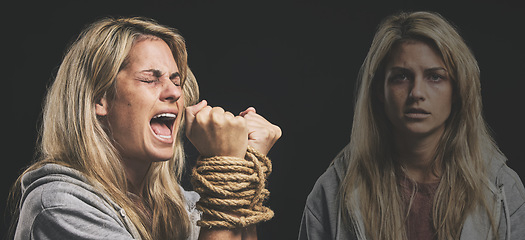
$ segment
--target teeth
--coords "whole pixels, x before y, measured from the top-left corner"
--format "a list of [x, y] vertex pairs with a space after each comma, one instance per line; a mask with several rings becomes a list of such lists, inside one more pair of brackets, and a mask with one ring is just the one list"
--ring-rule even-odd
[[167, 118], [176, 118], [176, 115], [171, 113], [162, 113], [160, 114], [159, 114], [153, 117], [154, 118], [166, 117]]
[[171, 137], [172, 136], [158, 135], [156, 136], [166, 139], [170, 139]]

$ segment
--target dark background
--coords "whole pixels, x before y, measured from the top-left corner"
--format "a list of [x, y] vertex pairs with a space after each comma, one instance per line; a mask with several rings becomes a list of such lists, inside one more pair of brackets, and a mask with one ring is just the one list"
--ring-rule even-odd
[[[509, 159], [508, 164], [525, 179], [524, 100], [525, 65], [524, 8], [518, 1], [399, 1], [172, 1], [154, 0], [150, 1], [75, 1], [59, 2], [47, 1], [31, 2], [23, 1], [2, 7], [3, 14], [1, 31], [3, 68], [1, 81], [3, 135], [2, 150], [3, 156], [1, 200], [6, 199], [10, 187], [22, 170], [33, 158], [43, 96], [58, 68], [66, 48], [76, 37], [84, 26], [103, 16], [146, 16], [178, 29], [187, 41], [189, 63], [199, 82], [202, 98], [208, 100], [209, 104], [237, 113], [250, 106], [256, 106], [257, 112], [283, 129], [283, 135], [269, 155], [273, 161], [274, 170], [269, 180], [271, 195], [268, 205], [275, 211], [275, 218], [259, 226], [259, 239], [296, 239], [305, 200], [317, 178], [323, 173], [333, 158], [349, 141], [352, 118], [355, 80], [360, 66], [367, 52], [377, 25], [385, 17], [400, 10], [436, 10], [457, 26], [474, 53], [480, 65], [485, 116], [501, 149]], [[2, 236], [7, 228], [6, 222], [1, 225]], [[190, 154], [189, 165], [197, 155]], [[2, 204], [2, 216], [5, 208]]]

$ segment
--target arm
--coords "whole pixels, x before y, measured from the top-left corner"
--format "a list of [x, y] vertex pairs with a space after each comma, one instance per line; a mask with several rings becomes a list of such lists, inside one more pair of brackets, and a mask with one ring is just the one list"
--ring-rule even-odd
[[256, 227], [252, 225], [242, 229], [235, 229], [231, 230], [227, 229], [209, 229], [201, 228], [199, 236], [199, 240], [205, 240], [234, 239], [253, 240], [257, 239]]
[[[202, 156], [231, 156], [241, 158], [245, 156], [248, 144], [261, 153], [266, 154], [281, 135], [280, 128], [270, 123], [261, 116], [256, 113], [254, 108], [249, 108], [237, 116], [225, 111], [221, 108], [213, 108], [208, 106], [205, 100], [196, 105], [187, 108], [186, 112], [187, 136]], [[227, 229], [213, 229], [201, 228], [199, 239], [256, 239], [256, 227], [252, 225], [245, 228], [229, 230]]]

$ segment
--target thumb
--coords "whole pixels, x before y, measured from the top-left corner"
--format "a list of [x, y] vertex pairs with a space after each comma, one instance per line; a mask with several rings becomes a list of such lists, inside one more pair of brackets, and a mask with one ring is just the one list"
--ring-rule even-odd
[[254, 107], [250, 107], [248, 108], [244, 111], [242, 111], [239, 115], [243, 117], [250, 112], [256, 113], [256, 109]]
[[207, 106], [207, 102], [206, 100], [202, 100], [202, 101], [192, 106], [186, 107], [185, 111], [186, 113], [185, 121], [189, 129], [193, 122], [197, 113], [205, 107]]

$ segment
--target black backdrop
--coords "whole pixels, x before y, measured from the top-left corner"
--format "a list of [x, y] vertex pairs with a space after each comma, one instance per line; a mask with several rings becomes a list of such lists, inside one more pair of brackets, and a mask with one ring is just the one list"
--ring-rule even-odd
[[[66, 48], [85, 25], [103, 16], [146, 16], [178, 29], [186, 39], [189, 55], [189, 63], [199, 82], [202, 97], [212, 105], [237, 113], [249, 106], [255, 106], [258, 112], [283, 129], [283, 135], [268, 155], [273, 159], [274, 171], [269, 180], [271, 195], [268, 205], [276, 212], [274, 219], [259, 226], [259, 239], [296, 239], [305, 200], [317, 178], [322, 174], [333, 158], [348, 142], [351, 128], [355, 80], [360, 66], [367, 52], [377, 25], [384, 17], [400, 10], [429, 10], [439, 12], [456, 25], [475, 54], [481, 69], [485, 115], [502, 150], [509, 159], [509, 164], [525, 179], [524, 123], [523, 104], [525, 53], [523, 29], [525, 9], [516, 1], [427, 2], [414, 0], [368, 1], [175, 1], [153, 0], [149, 1], [71, 1], [63, 2], [41, 1], [37, 3], [22, 1], [3, 7], [1, 35], [3, 56], [1, 85], [4, 110], [2, 114], [3, 131], [2, 152], [8, 152], [3, 157], [1, 198], [6, 199], [10, 187], [24, 166], [28, 165], [33, 157], [43, 96], [60, 63]], [[197, 154], [190, 152], [188, 161], [190, 166]], [[7, 223], [3, 223], [2, 233], [6, 231]]]

